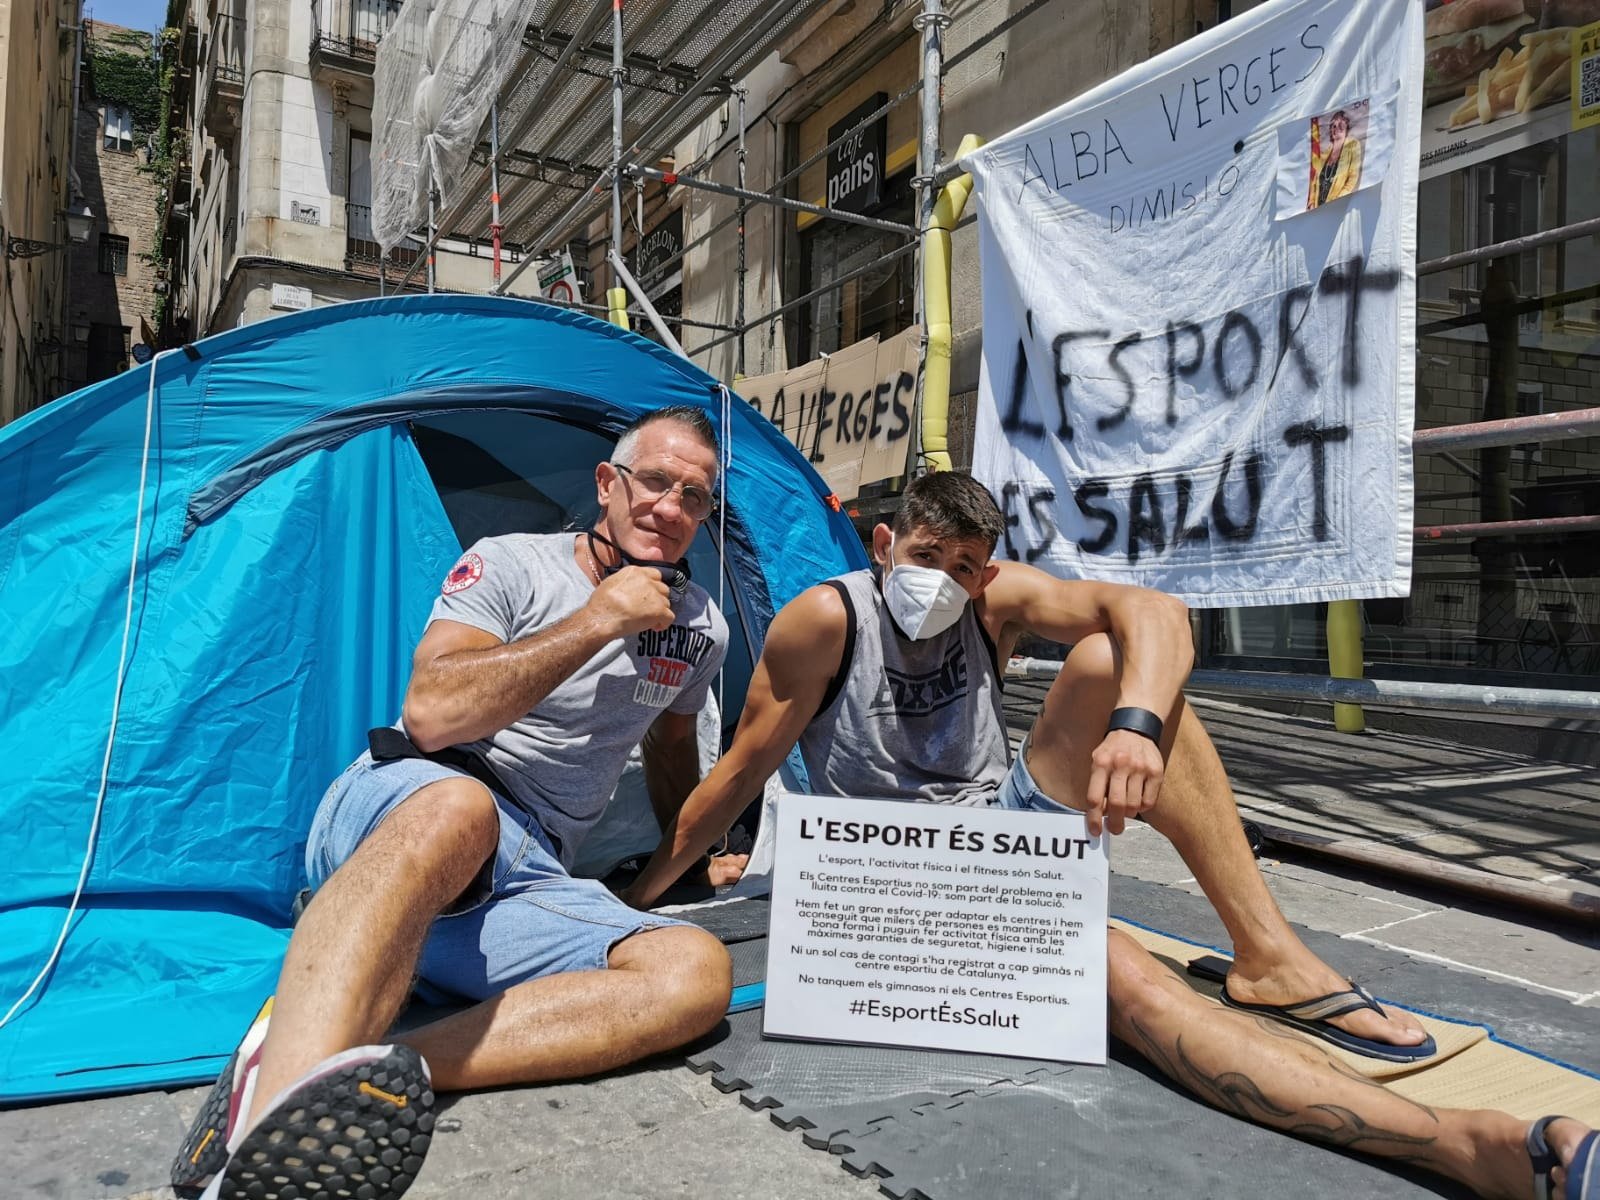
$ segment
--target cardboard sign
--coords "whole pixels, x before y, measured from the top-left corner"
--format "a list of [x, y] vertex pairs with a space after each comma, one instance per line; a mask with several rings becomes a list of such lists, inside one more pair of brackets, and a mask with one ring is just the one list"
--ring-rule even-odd
[[1083, 816], [804, 795], [786, 792], [779, 797], [763, 1032], [772, 1037], [956, 1050], [1099, 1064], [1106, 1062], [1107, 838], [1090, 839]]
[[1063, 575], [1161, 588], [1199, 607], [1267, 605], [1408, 594], [1411, 562], [1417, 144], [1422, 94], [1422, 5], [1381, 0], [1282, 0], [1252, 10], [1166, 52], [966, 157], [978, 193], [984, 329], [973, 469], [1000, 501], [1006, 523], [999, 553]]
[[769, 419], [798, 447], [842, 501], [856, 497], [863, 485], [905, 473], [911, 442], [922, 327], [915, 325], [881, 344], [875, 336], [793, 369], [743, 380], [737, 384], [738, 394]]

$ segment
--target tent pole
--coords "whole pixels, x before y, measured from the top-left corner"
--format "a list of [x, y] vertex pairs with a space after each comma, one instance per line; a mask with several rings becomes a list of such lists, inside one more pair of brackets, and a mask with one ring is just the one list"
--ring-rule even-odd
[[498, 169], [499, 143], [498, 126], [498, 105], [496, 101], [491, 104], [490, 125], [491, 229], [493, 247], [492, 266], [492, 278], [497, 289], [501, 278], [501, 246], [502, 228], [500, 216], [500, 203]]
[[[926, 257], [928, 238], [938, 194], [934, 179], [940, 153], [940, 131], [943, 59], [942, 36], [951, 19], [943, 10], [942, 0], [923, 0], [922, 11], [913, 20], [913, 26], [922, 33], [923, 57], [920, 104], [918, 173], [912, 184], [917, 190], [918, 211], [917, 228], [919, 266]], [[927, 298], [923, 269], [915, 273], [915, 313], [922, 330], [912, 428], [911, 464], [914, 471], [922, 465], [924, 452], [922, 426], [928, 351]]]
[[[735, 378], [743, 378], [746, 366], [744, 329], [746, 309], [747, 248], [746, 241], [746, 217], [748, 206], [742, 195], [738, 205], [738, 247], [736, 313], [734, 323], [740, 334], [736, 349]], [[735, 87], [738, 116], [738, 148], [737, 171], [738, 186], [742, 193], [746, 189], [746, 126], [745, 103], [748, 89], [742, 85]]]

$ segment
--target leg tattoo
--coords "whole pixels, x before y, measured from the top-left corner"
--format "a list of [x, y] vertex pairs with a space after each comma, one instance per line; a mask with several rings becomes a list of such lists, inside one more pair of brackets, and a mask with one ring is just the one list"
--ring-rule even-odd
[[[1170, 1078], [1208, 1104], [1232, 1115], [1326, 1144], [1376, 1154], [1399, 1161], [1432, 1165], [1435, 1137], [1409, 1134], [1377, 1125], [1347, 1107], [1325, 1102], [1290, 1107], [1269, 1097], [1256, 1081], [1243, 1071], [1206, 1072], [1186, 1053], [1181, 1033], [1172, 1043], [1170, 1051], [1135, 1018], [1127, 1020], [1137, 1043], [1133, 1047]], [[1286, 1037], [1321, 1057], [1340, 1077], [1378, 1090], [1387, 1099], [1401, 1101], [1427, 1115], [1437, 1125], [1437, 1117], [1433, 1110], [1391, 1092], [1329, 1056], [1324, 1056], [1298, 1035], [1273, 1022], [1254, 1018], [1261, 1030], [1276, 1038]]]

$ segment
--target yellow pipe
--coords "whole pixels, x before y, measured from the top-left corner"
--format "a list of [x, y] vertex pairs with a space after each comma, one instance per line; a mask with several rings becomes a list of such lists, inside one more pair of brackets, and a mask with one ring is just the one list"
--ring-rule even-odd
[[[1363, 653], [1360, 600], [1341, 600], [1329, 602], [1327, 618], [1327, 640], [1331, 675], [1337, 678], [1359, 679], [1363, 677]], [[1362, 705], [1336, 702], [1333, 706], [1335, 727], [1338, 732], [1359, 733], [1365, 730], [1364, 713]]]
[[624, 330], [630, 329], [627, 312], [628, 296], [627, 289], [620, 287], [608, 289], [607, 294], [609, 310], [608, 318], [611, 323]]
[[[935, 204], [930, 222], [923, 239], [924, 302], [927, 344], [924, 368], [921, 436], [924, 459], [932, 470], [950, 470], [954, 467], [949, 452], [949, 408], [952, 343], [951, 234], [962, 215], [972, 191], [972, 177], [965, 173], [945, 186]], [[970, 133], [963, 138], [956, 153], [957, 159], [980, 147], [984, 140]]]

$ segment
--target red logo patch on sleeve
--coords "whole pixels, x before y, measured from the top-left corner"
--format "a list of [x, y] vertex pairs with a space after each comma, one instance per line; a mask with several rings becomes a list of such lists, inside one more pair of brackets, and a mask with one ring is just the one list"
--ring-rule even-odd
[[457, 563], [446, 576], [441, 589], [443, 595], [450, 595], [462, 591], [470, 587], [481, 579], [483, 572], [483, 561], [477, 553], [466, 553]]

